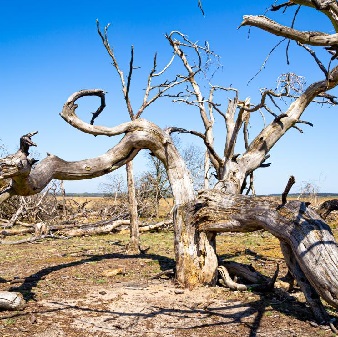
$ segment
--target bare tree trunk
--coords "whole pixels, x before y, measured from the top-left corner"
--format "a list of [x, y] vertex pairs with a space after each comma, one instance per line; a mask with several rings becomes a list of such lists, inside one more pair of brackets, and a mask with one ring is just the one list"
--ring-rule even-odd
[[62, 180], [61, 179], [60, 183], [62, 198], [62, 203], [63, 215], [65, 219], [67, 215], [66, 203], [65, 196], [66, 192], [65, 194], [64, 181]]
[[286, 263], [290, 272], [294, 279], [296, 279], [298, 284], [303, 292], [307, 301], [311, 308], [317, 321], [320, 323], [324, 323], [329, 321], [329, 316], [321, 302], [320, 298], [317, 292], [307, 279], [304, 273], [299, 264], [295, 258], [291, 248], [285, 241], [281, 241], [281, 249], [283, 253]]
[[210, 156], [208, 152], [208, 151], [205, 152], [204, 161], [204, 189], [209, 189], [209, 179], [210, 161]]
[[192, 288], [199, 285], [215, 285], [217, 278], [217, 274], [218, 260], [216, 254], [216, 243], [215, 239], [216, 233], [199, 232], [194, 222], [194, 214], [197, 206], [194, 201], [185, 205], [177, 206], [174, 212], [175, 246], [176, 270], [176, 279], [181, 285], [188, 288]]
[[128, 245], [128, 251], [132, 253], [140, 253], [140, 240], [139, 229], [137, 209], [137, 202], [136, 197], [135, 184], [133, 172], [133, 165], [132, 160], [126, 164], [127, 179], [128, 193], [128, 197], [130, 213], [130, 241]]

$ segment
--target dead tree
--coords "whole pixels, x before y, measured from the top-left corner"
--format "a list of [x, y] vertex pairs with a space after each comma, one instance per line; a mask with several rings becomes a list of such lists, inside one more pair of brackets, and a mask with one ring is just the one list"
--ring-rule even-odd
[[[109, 24], [104, 28], [104, 32], [101, 31], [98, 20], [97, 22], [97, 27], [98, 33], [117, 73], [121, 82], [122, 90], [128, 113], [131, 121], [140, 118], [146, 108], [153, 103], [159, 98], [163, 96], [168, 90], [180, 83], [181, 82], [176, 79], [155, 85], [152, 84], [153, 80], [164, 73], [169, 67], [172, 61], [172, 59], [161, 71], [157, 72], [157, 55], [155, 54], [153, 62], [153, 67], [150, 72], [147, 81], [145, 92], [142, 103], [138, 110], [135, 113], [130, 97], [130, 92], [132, 77], [134, 69], [134, 49], [132, 45], [131, 50], [131, 54], [128, 73], [126, 77], [125, 76], [119, 65], [113, 49], [109, 44], [108, 35]], [[140, 246], [140, 238], [138, 220], [138, 208], [136, 196], [135, 182], [132, 161], [127, 161], [126, 166], [128, 193], [128, 197], [130, 217], [130, 240], [128, 250], [131, 252], [139, 253], [141, 251]], [[93, 116], [91, 123], [93, 124], [95, 119], [99, 115], [100, 111]]]
[[[176, 279], [182, 285], [190, 288], [205, 284], [212, 285], [216, 283], [218, 263], [215, 244], [215, 237], [217, 232], [247, 232], [264, 228], [279, 238], [285, 259], [290, 271], [301, 287], [316, 317], [319, 322], [329, 322], [329, 317], [320, 301], [319, 296], [334, 307], [338, 308], [338, 247], [328, 225], [305, 203], [298, 201], [287, 202], [282, 206], [270, 200], [240, 194], [246, 179], [252, 172], [263, 164], [275, 143], [291, 128], [302, 122], [300, 117], [311, 102], [318, 97], [329, 97], [327, 91], [338, 86], [338, 67], [333, 67], [321, 81], [313, 83], [295, 97], [287, 109], [275, 117], [246, 147], [245, 152], [241, 155], [235, 155], [233, 141], [240, 130], [239, 126], [246, 126], [246, 117], [252, 110], [264, 106], [269, 92], [263, 92], [261, 104], [252, 107], [247, 99], [240, 103], [236, 96], [225, 116], [228, 121], [226, 155], [224, 160], [214, 152], [210, 136], [200, 134], [211, 156], [211, 160], [216, 169], [219, 182], [217, 189], [202, 191], [196, 199], [188, 171], [170, 136], [170, 130], [163, 130], [151, 122], [138, 118], [114, 127], [98, 126], [84, 122], [76, 114], [76, 100], [88, 95], [101, 97], [100, 113], [104, 107], [104, 91], [99, 89], [79, 91], [70, 96], [64, 105], [61, 116], [66, 122], [83, 132], [95, 135], [113, 136], [125, 134], [120, 142], [106, 153], [96, 158], [72, 162], [68, 162], [54, 155], [50, 155], [33, 166], [28, 154], [29, 146], [35, 145], [31, 140], [32, 134], [24, 135], [21, 140], [22, 145], [17, 153], [0, 160], [0, 179], [11, 179], [11, 184], [0, 192], [0, 203], [14, 195], [31, 195], [39, 192], [53, 179], [65, 180], [88, 179], [109, 173], [131, 161], [141, 149], [148, 149], [163, 162], [168, 174], [175, 201], [174, 219], [176, 270]], [[274, 22], [263, 20], [262, 28], [279, 35], [286, 31], [285, 36], [297, 40], [303, 33], [278, 26], [276, 31]], [[336, 47], [335, 36], [324, 35], [321, 40], [319, 34], [308, 36], [304, 31], [305, 39], [299, 39], [301, 43], [315, 42], [330, 47]], [[336, 2], [326, 3], [324, 12], [333, 23], [338, 12]], [[245, 19], [243, 24], [259, 25], [262, 17]], [[303, 0], [298, 2], [310, 6], [312, 2]], [[234, 110], [239, 108], [239, 117], [235, 118]], [[286, 76], [286, 83], [290, 82], [290, 77]], [[208, 99], [211, 105], [214, 100]]]
[[[76, 93], [69, 98], [64, 106], [61, 116], [74, 127], [89, 134], [111, 136], [125, 134], [121, 141], [101, 157], [74, 162], [67, 162], [53, 155], [48, 156], [33, 167], [29, 158], [20, 149], [16, 154], [1, 160], [2, 178], [12, 178], [12, 185], [1, 192], [2, 202], [13, 195], [30, 195], [39, 192], [53, 179], [67, 180], [76, 179], [88, 179], [108, 173], [122, 166], [137, 155], [140, 149], [147, 148], [165, 164], [176, 204], [174, 215], [175, 247], [177, 279], [183, 286], [192, 287], [203, 284], [214, 284], [216, 280], [218, 263], [214, 242], [215, 234], [220, 231], [250, 231], [263, 228], [280, 238], [288, 264], [298, 282], [304, 282], [303, 290], [309, 299], [313, 299], [318, 292], [327, 302], [337, 307], [338, 289], [338, 281], [335, 276], [338, 272], [337, 254], [338, 250], [329, 227], [312, 211], [300, 202], [287, 203], [277, 210], [278, 205], [267, 200], [222, 192], [214, 190], [203, 192], [196, 200], [188, 170], [168, 134], [151, 122], [141, 119], [128, 122], [112, 128], [91, 125], [78, 118], [76, 114], [76, 100], [87, 95], [103, 95], [103, 90], [85, 90]], [[319, 301], [312, 300], [311, 304], [318, 320], [327, 321], [327, 316]], [[327, 270], [325, 279], [318, 269], [318, 265]]]

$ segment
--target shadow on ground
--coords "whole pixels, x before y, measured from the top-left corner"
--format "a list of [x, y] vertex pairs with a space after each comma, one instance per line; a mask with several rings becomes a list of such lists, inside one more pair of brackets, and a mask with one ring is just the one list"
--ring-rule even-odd
[[[299, 302], [283, 289], [277, 289], [270, 293], [261, 293], [257, 292], [247, 293], [245, 297], [238, 293], [238, 299], [234, 299], [230, 293], [219, 287], [198, 289], [192, 291], [177, 289], [171, 280], [151, 280], [148, 285], [143, 288], [129, 288], [122, 284], [92, 297], [88, 300], [65, 298], [47, 300], [33, 313], [41, 317], [48, 317], [52, 314], [64, 321], [70, 320], [68, 329], [74, 329], [89, 336], [94, 335], [99, 331], [110, 336], [123, 336], [127, 333], [136, 336], [144, 336], [140, 333], [151, 332], [158, 336], [170, 336], [172, 332], [177, 336], [185, 336], [192, 333], [196, 336], [204, 336], [213, 331], [215, 336], [221, 335], [231, 331], [236, 335], [251, 337], [257, 336], [262, 327], [275, 331], [274, 322], [280, 326], [282, 320], [306, 324], [313, 319], [312, 313], [306, 305]], [[22, 293], [26, 300], [36, 300], [33, 288], [37, 287], [38, 282], [53, 272], [91, 262], [115, 259], [150, 259], [158, 262], [162, 271], [174, 268], [174, 260], [163, 256], [154, 254], [130, 255], [119, 253], [90, 255], [80, 260], [47, 267], [25, 278], [20, 286], [11, 288], [12, 291], [18, 291]], [[25, 312], [20, 312], [3, 316], [1, 320], [25, 317], [31, 313]], [[277, 333], [268, 336], [280, 336], [283, 329]], [[66, 336], [73, 336], [69, 331]]]

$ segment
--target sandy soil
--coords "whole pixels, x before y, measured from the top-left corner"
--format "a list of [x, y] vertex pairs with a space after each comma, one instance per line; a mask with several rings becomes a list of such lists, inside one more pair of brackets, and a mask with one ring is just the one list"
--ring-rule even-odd
[[[170, 234], [150, 234], [143, 237], [152, 247], [145, 256], [126, 255], [124, 245], [126, 238], [110, 235], [102, 237], [47, 241], [37, 244], [28, 244], [17, 246], [3, 246], [0, 252], [1, 263], [0, 290], [20, 291], [28, 301], [25, 309], [17, 312], [0, 311], [0, 336], [45, 337], [64, 337], [87, 336], [103, 337], [114, 336], [156, 337], [173, 336], [233, 336], [240, 337], [267, 336], [333, 336], [332, 332], [325, 326], [319, 326], [313, 321], [313, 317], [300, 292], [290, 294], [285, 291], [285, 284], [278, 280], [275, 291], [270, 293], [240, 292], [232, 292], [222, 287], [200, 288], [191, 291], [181, 288], [171, 279], [167, 277], [151, 279], [156, 273], [173, 267], [171, 243], [172, 238]], [[257, 245], [257, 238], [251, 239], [246, 236], [240, 240], [252, 241], [254, 246], [245, 245], [249, 254], [240, 249], [235, 253], [249, 259], [255, 267], [261, 266], [267, 274], [272, 274], [277, 261], [281, 263], [282, 276], [286, 269], [279, 258], [256, 258], [252, 252]], [[260, 248], [266, 251], [273, 244], [267, 242], [267, 246]]]

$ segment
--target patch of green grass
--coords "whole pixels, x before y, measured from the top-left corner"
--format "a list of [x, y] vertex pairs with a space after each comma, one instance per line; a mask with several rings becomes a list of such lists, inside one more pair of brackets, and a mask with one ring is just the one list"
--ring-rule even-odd
[[107, 283], [107, 280], [105, 279], [99, 278], [101, 279], [94, 279], [94, 282], [98, 284], [102, 284]]
[[273, 312], [271, 311], [266, 311], [264, 315], [268, 317], [271, 317], [273, 314]]
[[4, 321], [5, 326], [12, 325], [16, 323], [16, 319], [14, 318], [9, 318]]

